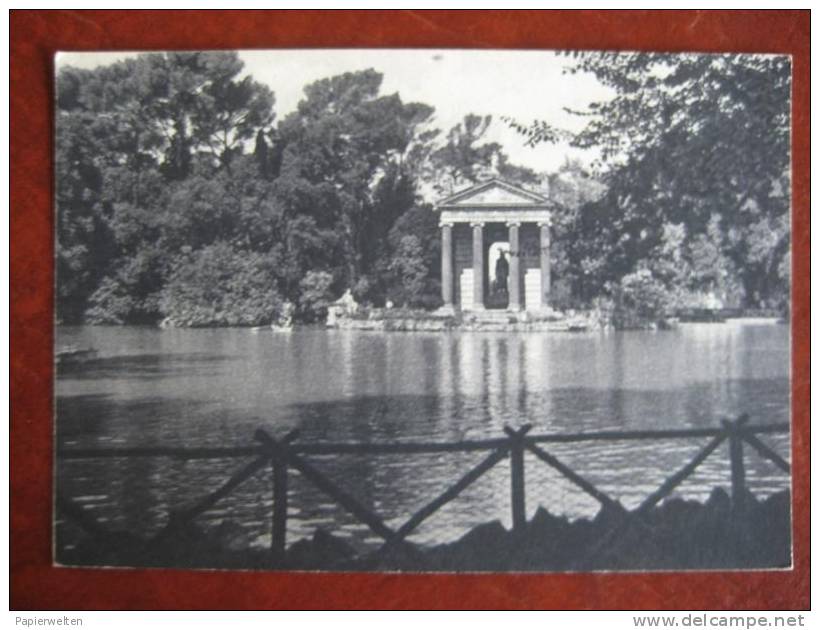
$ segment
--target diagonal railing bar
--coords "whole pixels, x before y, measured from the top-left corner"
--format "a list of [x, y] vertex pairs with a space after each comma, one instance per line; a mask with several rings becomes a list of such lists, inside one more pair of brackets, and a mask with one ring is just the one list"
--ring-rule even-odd
[[217, 490], [204, 497], [193, 505], [180, 511], [171, 511], [167, 525], [155, 536], [154, 541], [156, 542], [162, 539], [168, 534], [180, 526], [186, 523], [207, 510], [223, 498], [227, 496], [240, 485], [246, 481], [267, 465], [270, 460], [270, 455], [266, 453], [251, 462], [242, 468]]
[[601, 537], [598, 543], [589, 550], [574, 567], [578, 571], [586, 568], [619, 536], [624, 532], [629, 525], [636, 522], [641, 523], [643, 515], [672, 492], [675, 488], [694, 472], [727, 438], [726, 432], [715, 437], [688, 463], [664, 481], [658, 489], [647, 497], [635, 510], [628, 512], [623, 512], [623, 517], [617, 524]]
[[271, 456], [279, 458], [298, 471], [318, 489], [333, 499], [367, 526], [375, 533], [387, 541], [396, 534], [377, 514], [362, 504], [353, 496], [333, 482], [311, 464], [289, 450], [287, 446], [280, 443], [260, 428], [255, 434], [255, 438], [260, 441]]
[[601, 491], [590, 482], [567, 466], [556, 457], [534, 444], [527, 444], [526, 449], [548, 465], [556, 470], [571, 482], [597, 500], [603, 505], [609, 507], [620, 506], [617, 502]]
[[55, 499], [55, 505], [62, 514], [77, 524], [87, 533], [91, 535], [93, 539], [98, 540], [110, 536], [110, 532], [77, 504], [58, 493]]
[[454, 499], [462, 492], [480, 478], [508, 455], [508, 449], [502, 448], [492, 453], [449, 488], [414, 514], [395, 532], [395, 536], [384, 544], [375, 554], [377, 556], [381, 555], [402, 541], [429, 517], [446, 504]]
[[761, 441], [754, 435], [745, 431], [741, 433], [742, 439], [756, 450], [759, 454], [773, 463], [784, 472], [790, 474], [791, 470], [790, 464], [782, 457], [770, 447]]
[[694, 472], [697, 467], [701, 464], [726, 440], [727, 436], [724, 434], [717, 436], [710, 441], [690, 462], [668, 478], [657, 490], [646, 498], [635, 511], [642, 514], [653, 507], [672, 492], [675, 488]]

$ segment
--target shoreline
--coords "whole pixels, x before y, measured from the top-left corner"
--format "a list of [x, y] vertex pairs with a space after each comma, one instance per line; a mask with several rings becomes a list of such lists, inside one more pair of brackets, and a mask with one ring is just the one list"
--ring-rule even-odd
[[319, 527], [311, 538], [303, 538], [289, 545], [283, 556], [264, 550], [245, 547], [245, 540], [226, 518], [217, 528], [186, 527], [158, 544], [123, 532], [112, 532], [105, 537], [87, 538], [73, 550], [55, 551], [55, 562], [63, 566], [108, 567], [145, 567], [172, 566], [180, 568], [308, 571], [539, 572], [705, 570], [777, 569], [791, 566], [791, 503], [789, 490], [778, 491], [762, 500], [747, 492], [745, 514], [739, 517], [726, 491], [717, 486], [705, 502], [671, 497], [639, 517], [619, 506], [601, 509], [594, 518], [569, 520], [538, 506], [523, 532], [513, 533], [496, 520], [476, 525], [456, 540], [427, 547], [404, 543], [388, 553], [361, 552]]
[[294, 321], [293, 319], [261, 325], [176, 325], [165, 319], [155, 322], [127, 323], [92, 323], [55, 321], [55, 328], [106, 327], [133, 327], [166, 330], [217, 330], [222, 329], [285, 332], [302, 329], [338, 329], [398, 331], [496, 330], [548, 332], [575, 332], [593, 330], [670, 330], [682, 324], [727, 324], [734, 323], [791, 325], [790, 313], [767, 309], [728, 309], [679, 309], [655, 318], [628, 318], [625, 323], [616, 324], [612, 312], [593, 309], [573, 309], [562, 311], [549, 308], [544, 309], [512, 311], [500, 308], [462, 311], [457, 308], [431, 310], [400, 307], [373, 307], [338, 301], [329, 306], [326, 318], [311, 322]]

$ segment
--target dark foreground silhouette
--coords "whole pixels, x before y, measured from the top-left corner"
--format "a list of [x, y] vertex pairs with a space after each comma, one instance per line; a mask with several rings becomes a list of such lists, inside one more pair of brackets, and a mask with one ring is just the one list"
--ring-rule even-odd
[[383, 553], [359, 553], [346, 542], [319, 528], [312, 538], [294, 542], [281, 557], [265, 550], [248, 549], [241, 532], [227, 521], [217, 528], [206, 531], [189, 526], [156, 541], [146, 541], [125, 532], [90, 535], [74, 548], [58, 553], [57, 562], [63, 565], [210, 568], [388, 571], [553, 571], [765, 568], [788, 567], [791, 563], [790, 494], [785, 490], [760, 501], [748, 493], [742, 518], [733, 512], [730, 497], [718, 487], [705, 503], [672, 498], [639, 518], [622, 509], [602, 509], [594, 519], [567, 520], [539, 508], [521, 532], [507, 531], [498, 520], [479, 525], [454, 542], [431, 547], [401, 546]]

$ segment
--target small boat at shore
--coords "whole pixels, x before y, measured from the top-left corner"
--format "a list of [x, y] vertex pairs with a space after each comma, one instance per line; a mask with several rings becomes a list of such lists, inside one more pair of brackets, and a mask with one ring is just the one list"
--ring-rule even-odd
[[97, 350], [89, 347], [85, 348], [70, 346], [56, 351], [55, 356], [57, 366], [73, 366], [82, 364], [97, 357]]

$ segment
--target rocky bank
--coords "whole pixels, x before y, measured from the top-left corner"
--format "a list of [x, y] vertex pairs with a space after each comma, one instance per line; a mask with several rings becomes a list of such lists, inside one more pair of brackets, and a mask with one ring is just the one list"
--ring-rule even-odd
[[67, 565], [108, 566], [148, 566], [285, 570], [386, 571], [504, 571], [554, 572], [600, 570], [659, 570], [761, 568], [788, 567], [791, 562], [790, 494], [785, 490], [760, 501], [751, 494], [747, 495], [745, 518], [734, 516], [728, 494], [718, 487], [705, 503], [675, 498], [667, 500], [638, 519], [621, 509], [603, 509], [592, 519], [568, 520], [539, 507], [522, 532], [512, 533], [496, 520], [477, 526], [453, 542], [426, 548], [405, 544], [384, 554], [358, 551], [343, 540], [319, 528], [311, 538], [294, 542], [281, 557], [263, 549], [250, 548], [245, 531], [227, 521], [209, 531], [190, 525], [158, 541], [144, 540], [123, 532], [86, 538], [73, 549], [58, 554], [57, 562]]

